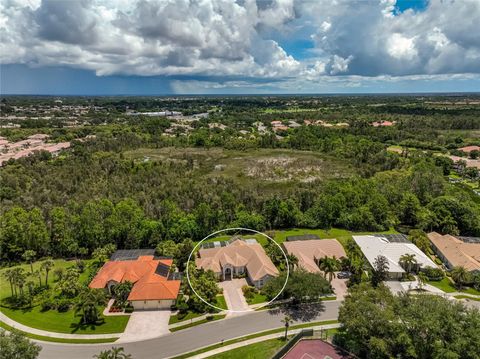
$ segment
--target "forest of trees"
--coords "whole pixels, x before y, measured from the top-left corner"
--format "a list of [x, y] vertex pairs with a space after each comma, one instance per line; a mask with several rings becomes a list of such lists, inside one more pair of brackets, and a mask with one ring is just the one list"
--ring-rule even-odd
[[[121, 125], [94, 126], [78, 129], [43, 129], [58, 138], [96, 133], [96, 140], [75, 143], [69, 154], [55, 160], [39, 155], [14, 161], [0, 168], [0, 250], [2, 263], [19, 260], [22, 253], [30, 249], [35, 250], [38, 256], [80, 257], [89, 255], [97, 248], [113, 243], [119, 248], [156, 247], [161, 241], [170, 240], [179, 243], [187, 239], [198, 240], [215, 230], [231, 226], [247, 227], [259, 230], [296, 227], [319, 228], [339, 227], [354, 230], [381, 231], [394, 227], [475, 236], [480, 236], [480, 198], [466, 188], [449, 183], [444, 176], [450, 172], [452, 163], [426, 151], [412, 151], [407, 155], [386, 151], [388, 144], [410, 140], [444, 148], [463, 145], [465, 139], [456, 133], [445, 132], [440, 138], [432, 137], [433, 125], [417, 126], [433, 121], [430, 113], [411, 111], [392, 128], [373, 129], [364, 118], [380, 110], [366, 110], [369, 100], [359, 108], [345, 104], [333, 113], [350, 119], [351, 127], [342, 129], [308, 126], [290, 130], [282, 141], [271, 134], [259, 135], [254, 138], [239, 138], [236, 130], [258, 119], [268, 122], [269, 118], [279, 118], [278, 114], [264, 113], [260, 100], [252, 99], [242, 103], [239, 99], [219, 104], [219, 99], [185, 101], [185, 106], [193, 111], [215, 103], [223, 108], [223, 113], [214, 112], [209, 120], [201, 120], [190, 136], [162, 137], [160, 131], [166, 124], [164, 119], [135, 119]], [[317, 180], [306, 183], [293, 181], [275, 190], [266, 191], [254, 182], [238, 184], [235, 178], [224, 176], [204, 176], [212, 166], [186, 154], [181, 162], [162, 160], [143, 162], [125, 158], [124, 151], [145, 148], [155, 149], [168, 146], [209, 148], [218, 147], [232, 150], [261, 149], [288, 149], [314, 151], [342, 161], [355, 169], [346, 178]], [[469, 128], [477, 109], [452, 114], [448, 111], [437, 115], [456, 128]], [[291, 118], [331, 116], [331, 110], [282, 114]], [[234, 125], [224, 131], [208, 128], [208, 121], [219, 121]], [[12, 130], [2, 130], [2, 135], [18, 137], [32, 133], [29, 129]], [[387, 106], [380, 115], [387, 119], [397, 110]], [[281, 107], [281, 103], [273, 102], [273, 106]], [[472, 126], [480, 128], [475, 119]]]

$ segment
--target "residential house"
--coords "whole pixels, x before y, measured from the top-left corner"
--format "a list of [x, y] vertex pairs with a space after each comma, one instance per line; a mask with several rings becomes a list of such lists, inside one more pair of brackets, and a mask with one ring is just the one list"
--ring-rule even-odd
[[218, 279], [223, 280], [231, 279], [235, 276], [246, 275], [251, 284], [260, 289], [270, 278], [278, 276], [279, 272], [265, 252], [262, 246], [254, 240], [248, 240], [236, 239], [224, 246], [209, 248], [203, 248], [199, 250], [196, 260], [197, 267], [207, 270], [212, 270], [216, 275]]
[[346, 256], [344, 248], [336, 239], [308, 239], [306, 240], [301, 240], [287, 241], [282, 244], [287, 253], [295, 256], [298, 260], [298, 266], [312, 273], [316, 273], [320, 272], [318, 265], [321, 260], [326, 257], [334, 257], [338, 259]]
[[155, 309], [169, 309], [175, 302], [179, 292], [181, 281], [174, 279], [170, 279], [169, 274], [173, 259], [157, 259], [152, 255], [141, 255], [133, 259], [115, 259], [105, 263], [93, 279], [89, 285], [90, 288], [104, 288], [110, 292], [113, 286], [128, 281], [133, 283], [132, 289], [128, 297], [128, 300], [136, 310]]
[[405, 235], [384, 235], [380, 234], [378, 235], [371, 235], [353, 236], [354, 240], [359, 247], [369, 263], [373, 267], [378, 256], [383, 256], [387, 259], [389, 268], [388, 273], [390, 279], [400, 279], [405, 272], [405, 271], [399, 263], [402, 256], [406, 254], [414, 255], [417, 263], [415, 267], [416, 270], [427, 267], [436, 267], [435, 263], [414, 244], [407, 240]]
[[459, 266], [463, 267], [468, 271], [472, 272], [476, 271], [480, 271], [480, 238], [460, 237], [456, 237], [448, 234], [442, 235], [436, 232], [432, 232], [427, 235], [432, 245], [432, 247], [435, 253], [449, 269]]

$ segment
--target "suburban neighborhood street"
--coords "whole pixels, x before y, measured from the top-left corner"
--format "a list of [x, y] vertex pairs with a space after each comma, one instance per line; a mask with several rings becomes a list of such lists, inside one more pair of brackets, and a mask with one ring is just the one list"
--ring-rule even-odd
[[[206, 324], [187, 329], [156, 338], [140, 342], [128, 343], [121, 343], [122, 347], [135, 358], [147, 359], [152, 358], [166, 358], [178, 355], [234, 338], [283, 326], [282, 320], [286, 313], [279, 310], [265, 310]], [[83, 359], [91, 358], [102, 350], [111, 348], [114, 344], [81, 345], [46, 343], [41, 342], [42, 350], [39, 357], [51, 359], [56, 358]], [[332, 320], [337, 319], [340, 301], [326, 301], [321, 304], [302, 306], [302, 310], [287, 312], [295, 321], [293, 325], [305, 322]]]

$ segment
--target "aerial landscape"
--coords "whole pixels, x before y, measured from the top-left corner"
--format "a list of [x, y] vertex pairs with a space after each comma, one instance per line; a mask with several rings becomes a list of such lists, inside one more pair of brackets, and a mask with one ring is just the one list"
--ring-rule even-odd
[[256, 359], [328, 359], [363, 358], [480, 359], [480, 44], [476, 24], [480, 18], [480, 1], [393, 0], [349, 1], [214, 1], [9, 0], [0, 3], [0, 304], [0, 359], [154, 359], [169, 358]]

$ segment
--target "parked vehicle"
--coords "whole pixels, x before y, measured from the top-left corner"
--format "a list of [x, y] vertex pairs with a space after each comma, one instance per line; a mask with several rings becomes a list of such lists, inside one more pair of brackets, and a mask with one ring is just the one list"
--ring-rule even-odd
[[346, 279], [350, 278], [351, 274], [351, 273], [346, 271], [342, 271], [337, 274], [337, 278], [342, 279]]

